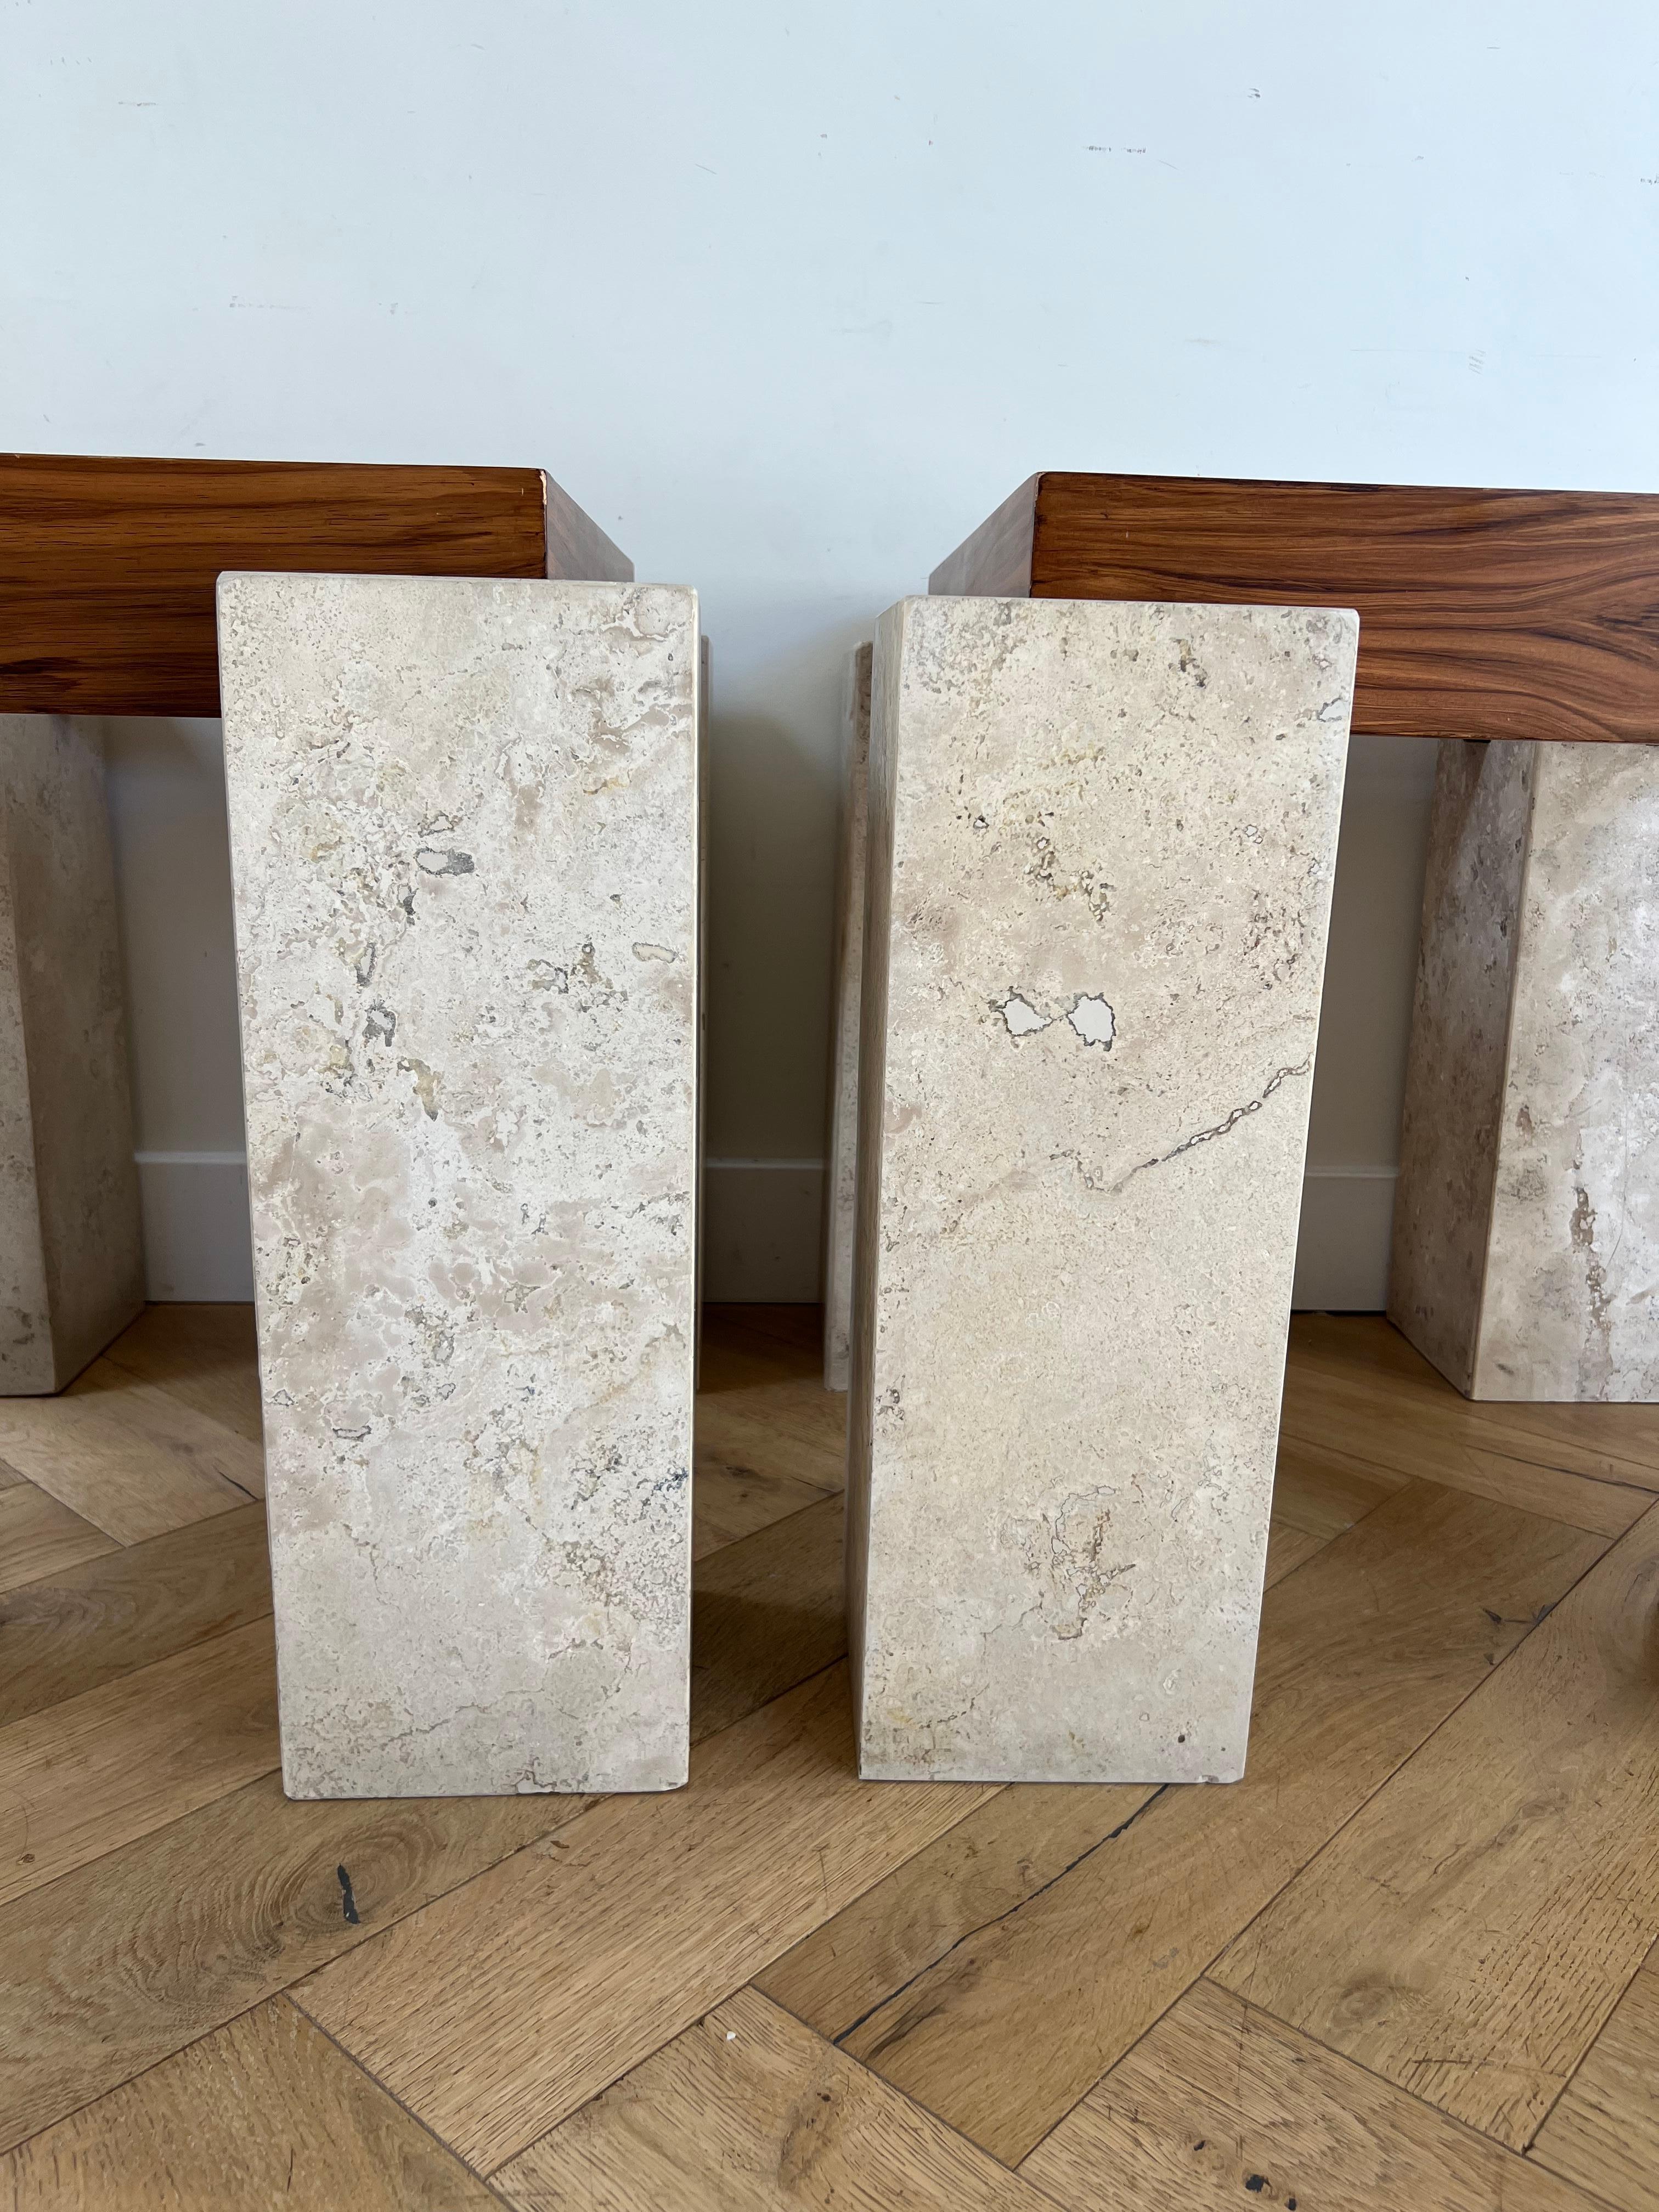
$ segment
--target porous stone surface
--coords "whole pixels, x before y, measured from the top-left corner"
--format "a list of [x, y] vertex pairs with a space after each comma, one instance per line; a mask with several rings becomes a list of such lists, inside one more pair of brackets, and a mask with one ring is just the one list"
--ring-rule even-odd
[[856, 1181], [858, 1073], [865, 898], [865, 865], [872, 642], [857, 647], [848, 663], [843, 713], [843, 778], [838, 855], [830, 1066], [831, 1092], [826, 1202], [824, 1307], [824, 1379], [827, 1389], [847, 1389], [853, 1291]]
[[908, 600], [883, 617], [876, 647], [872, 737], [855, 1327], [849, 1409], [849, 1581], [860, 1771], [870, 1777], [1182, 1782], [1237, 1778], [1244, 1759], [1314, 1053], [1351, 703], [1357, 620], [1343, 611], [940, 599]]
[[50, 1394], [65, 1386], [135, 1317], [143, 1304], [143, 1274], [121, 963], [101, 748], [95, 724], [57, 715], [0, 715], [0, 1395]]
[[[1454, 902], [1426, 900], [1389, 1303], [1395, 1322], [1462, 1389], [1478, 1400], [1653, 1401], [1659, 1394], [1659, 1042], [1654, 1018], [1659, 963], [1659, 750], [1645, 746], [1500, 742], [1443, 746], [1431, 834], [1430, 879], [1463, 872], [1469, 895]], [[1477, 1015], [1498, 1048], [1495, 1110], [1488, 1110], [1489, 1079], [1466, 1096], [1458, 1039]], [[1449, 1340], [1424, 1285], [1450, 1244], [1468, 1248], [1475, 1261], [1450, 1278]], [[1441, 799], [1474, 781], [1491, 799], [1467, 815]]]
[[1389, 1279], [1389, 1312], [1397, 1326], [1462, 1392], [1471, 1389], [1491, 1216], [1495, 1156], [1503, 1111], [1518, 913], [1532, 797], [1533, 745], [1525, 743], [1447, 740], [1440, 747], [1431, 817], [1421, 940], [1414, 992]]
[[694, 592], [656, 586], [267, 575], [221, 580], [220, 635], [285, 1786], [307, 1796], [661, 1789], [684, 1781], [687, 1751], [697, 996], [697, 611]]

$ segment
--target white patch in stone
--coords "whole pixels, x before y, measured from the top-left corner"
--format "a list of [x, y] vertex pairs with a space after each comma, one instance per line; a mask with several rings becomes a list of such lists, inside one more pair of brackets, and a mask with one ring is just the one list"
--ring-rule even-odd
[[1114, 1009], [1102, 995], [1084, 994], [1078, 999], [1066, 1017], [1069, 1024], [1085, 1046], [1097, 1046], [1109, 1051], [1115, 1038], [1115, 1030]]
[[[869, 1055], [854, 1337], [860, 1348], [848, 1408], [849, 1583], [860, 1769], [867, 1779], [1188, 1782], [1242, 1771], [1305, 1141], [1305, 1100], [1284, 1094], [1225, 1121], [1221, 1101], [1261, 1102], [1275, 1072], [1312, 1063], [1346, 741], [1318, 712], [1351, 678], [1355, 617], [1320, 610], [940, 598], [913, 599], [882, 619], [870, 778], [871, 852], [865, 991], [884, 1014]], [[1104, 1060], [1125, 943], [1134, 945], [1136, 1003], [1158, 1009]], [[1069, 1019], [1071, 1042], [1019, 1057], [1002, 1051], [994, 1014], [1015, 1043]], [[1036, 827], [1058, 854], [1050, 890], [1030, 873]], [[1207, 958], [1166, 917], [1204, 913]], [[1265, 934], [1285, 949], [1283, 975], [1250, 957]], [[1141, 1169], [1192, 1132], [1179, 1170]], [[1000, 825], [997, 838], [966, 835], [977, 812]], [[1110, 952], [1094, 894], [1109, 885]]]
[[1042, 1016], [1021, 994], [1012, 994], [1005, 1000], [998, 1003], [998, 1009], [1002, 1014], [1009, 1033], [1017, 1037], [1038, 1032], [1048, 1027], [1053, 1018]]
[[641, 941], [634, 944], [631, 950], [637, 959], [672, 962], [678, 957], [668, 948], [652, 943]]

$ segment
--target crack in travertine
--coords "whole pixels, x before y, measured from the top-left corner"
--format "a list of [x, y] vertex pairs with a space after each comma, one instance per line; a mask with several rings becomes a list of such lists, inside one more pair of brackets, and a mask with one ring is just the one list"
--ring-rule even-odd
[[1162, 1166], [1200, 1146], [1224, 1137], [1242, 1121], [1257, 1113], [1288, 1079], [1309, 1074], [1311, 1066], [1311, 1054], [1298, 1063], [1279, 1068], [1262, 1087], [1261, 1092], [1231, 1109], [1221, 1121], [1197, 1132], [1165, 1152], [1137, 1164], [1111, 1188], [1115, 1195], [1140, 1173]]
[[878, 1147], [880, 1176], [860, 1178], [859, 1327], [849, 1454], [849, 1574], [860, 1763], [882, 1778], [1191, 1781], [1242, 1771], [1272, 1468], [1276, 1371], [1289, 1297], [1311, 1068], [1346, 739], [1320, 711], [1348, 690], [1358, 623], [1338, 611], [938, 598], [907, 601], [882, 622], [869, 780], [866, 1033], [880, 1036], [860, 1133]]

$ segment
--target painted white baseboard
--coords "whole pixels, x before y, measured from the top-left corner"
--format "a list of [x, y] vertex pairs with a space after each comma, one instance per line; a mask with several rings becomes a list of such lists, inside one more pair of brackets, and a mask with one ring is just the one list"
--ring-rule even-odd
[[246, 1302], [252, 1300], [253, 1286], [246, 1158], [242, 1152], [151, 1152], [136, 1154], [140, 1185], [147, 1297], [154, 1302]]
[[[814, 1303], [819, 1298], [825, 1168], [822, 1160], [709, 1159], [705, 1166], [704, 1296], [717, 1302]], [[147, 1152], [137, 1155], [143, 1212], [148, 1297], [157, 1302], [251, 1301], [252, 1284], [246, 1164], [240, 1152]], [[1304, 1184], [1292, 1304], [1298, 1310], [1382, 1310], [1385, 1304], [1395, 1172], [1393, 1168], [1310, 1168]]]
[[1292, 1299], [1293, 1309], [1340, 1311], [1382, 1311], [1386, 1305], [1390, 1240], [1397, 1170], [1391, 1167], [1310, 1168], [1305, 1175]]
[[820, 1159], [771, 1160], [708, 1158], [704, 1168], [703, 1296], [710, 1301], [815, 1304], [820, 1297], [825, 1166]]

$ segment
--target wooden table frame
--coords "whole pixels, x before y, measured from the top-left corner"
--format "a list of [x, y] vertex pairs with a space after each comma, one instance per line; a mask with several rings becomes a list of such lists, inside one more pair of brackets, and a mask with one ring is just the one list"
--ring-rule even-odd
[[633, 566], [599, 527], [541, 469], [14, 455], [0, 455], [0, 713], [217, 715], [220, 705], [213, 593], [219, 573], [251, 570], [631, 581]]
[[1613, 742], [1659, 740], [1659, 495], [1352, 484], [1049, 472], [1031, 476], [931, 576], [931, 592], [958, 595], [1354, 606], [1362, 618], [1353, 728], [1365, 734]]

